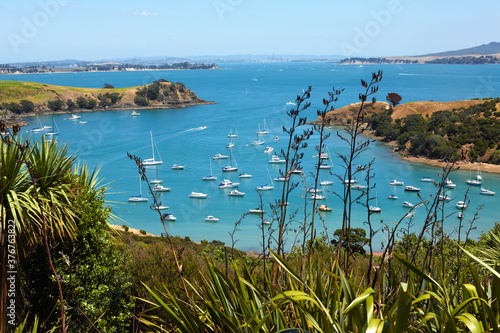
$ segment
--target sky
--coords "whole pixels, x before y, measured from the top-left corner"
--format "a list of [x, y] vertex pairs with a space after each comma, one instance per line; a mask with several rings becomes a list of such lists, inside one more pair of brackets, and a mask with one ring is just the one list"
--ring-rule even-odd
[[500, 0], [467, 1], [459, 0], [353, 0], [349, 1], [329, 0], [176, 0], [123, 0], [119, 1], [99, 0], [0, 0], [0, 63], [73, 59], [90, 61], [108, 59], [157, 56], [172, 57], [215, 55], [220, 56], [242, 54], [339, 55], [349, 57], [419, 55], [471, 47], [500, 40]]

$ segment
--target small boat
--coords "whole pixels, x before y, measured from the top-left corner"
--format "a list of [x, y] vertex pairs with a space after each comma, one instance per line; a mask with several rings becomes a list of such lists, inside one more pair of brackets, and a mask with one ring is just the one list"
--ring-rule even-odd
[[230, 133], [228, 134], [228, 138], [236, 138], [238, 137], [238, 133], [237, 133], [236, 128], [233, 123], [234, 128], [234, 132], [233, 134], [232, 129], [230, 129]]
[[420, 190], [421, 189], [414, 186], [406, 186], [404, 190], [410, 192], [419, 192]]
[[225, 179], [218, 185], [219, 190], [220, 189], [229, 188], [234, 188], [238, 187], [240, 183], [234, 183], [229, 180]]
[[381, 208], [377, 206], [370, 206], [369, 208], [369, 212], [376, 213], [377, 213], [381, 212]]
[[153, 184], [159, 184], [163, 183], [163, 180], [155, 179], [153, 180], [151, 180], [150, 183]]
[[234, 196], [241, 197], [245, 195], [245, 193], [243, 192], [241, 192], [237, 190], [233, 190], [229, 192], [228, 195], [229, 196]]
[[264, 153], [270, 153], [274, 151], [274, 148], [272, 147], [266, 147], [266, 150], [265, 148]]
[[296, 103], [290, 101], [290, 100], [285, 104], [288, 105], [296, 105]]
[[324, 191], [321, 189], [317, 189], [312, 187], [308, 189], [308, 192], [311, 193], [320, 193]]
[[39, 126], [34, 128], [29, 131], [34, 132], [43, 132], [46, 128], [46, 126], [43, 126], [37, 114], [36, 117], [36, 118]]
[[333, 181], [327, 180], [323, 181], [321, 181], [320, 184], [322, 186], [328, 186], [333, 184]]
[[477, 186], [481, 186], [483, 182], [483, 179], [478, 169], [478, 172], [475, 178], [469, 177], [469, 179], [465, 181], [468, 185]]
[[407, 201], [406, 201], [401, 205], [404, 207], [409, 208], [413, 208], [414, 206], [413, 204]]
[[87, 121], [79, 121], [79, 124], [87, 124]]
[[267, 127], [266, 122], [264, 117], [264, 125], [262, 131], [260, 128], [260, 123], [259, 126], [259, 130], [257, 131], [257, 135], [264, 135], [269, 134], [269, 129]]
[[159, 165], [162, 164], [161, 156], [160, 155], [160, 160], [156, 160], [155, 157], [155, 146], [159, 156], [159, 152], [153, 139], [152, 132], [153, 131], [150, 131], [151, 139], [151, 143], [152, 153], [153, 157], [151, 158], [145, 159], [142, 161], [142, 165], [145, 166]]
[[231, 142], [226, 145], [226, 148], [232, 148], [236, 145], [233, 144], [235, 143], [231, 141]]
[[281, 159], [278, 155], [274, 154], [269, 162], [271, 164], [285, 164], [286, 162], [286, 160], [285, 159]]
[[280, 182], [284, 182], [285, 180], [285, 178], [283, 177], [278, 177], [273, 179], [275, 180], [273, 181]]
[[131, 116], [140, 116], [140, 113], [135, 111], [132, 111]]
[[[327, 153], [321, 153], [321, 155], [319, 156], [321, 160], [328, 159], [329, 159], [329, 157]], [[315, 156], [311, 156], [314, 158], [318, 158], [318, 155], [313, 155]]]
[[332, 208], [328, 207], [325, 205], [320, 205], [318, 208], [319, 211], [327, 212], [331, 212], [332, 210]]
[[279, 136], [276, 136], [274, 140], [275, 142], [279, 141]]
[[266, 142], [264, 140], [260, 139], [255, 141], [254, 141], [250, 144], [253, 145], [262, 145]]
[[483, 195], [494, 196], [495, 194], [495, 192], [493, 191], [482, 188], [481, 189], [480, 194]]
[[169, 209], [169, 206], [158, 205], [160, 206], [152, 207], [151, 208], [151, 209], [156, 210], [165, 210]]
[[245, 179], [245, 178], [247, 179], [252, 177], [252, 175], [248, 174], [240, 173], [239, 176], [240, 179]]
[[204, 199], [208, 198], [207, 197], [207, 194], [202, 193], [198, 192], [191, 192], [191, 195], [190, 193], [189, 198]]
[[266, 184], [264, 185], [259, 186], [255, 189], [258, 191], [264, 191], [273, 190], [274, 188], [274, 184], [272, 183], [272, 179], [270, 175], [269, 169], [267, 169], [268, 175], [271, 182], [271, 185]]
[[353, 189], [358, 190], [362, 190], [367, 189], [367, 186], [365, 185], [359, 185], [355, 184], [357, 185], [351, 185], [350, 187]]
[[[333, 168], [333, 165], [324, 164], [320, 164], [319, 167], [319, 169], [329, 169]], [[316, 164], [315, 167], [318, 168], [318, 164]]]
[[205, 219], [204, 220], [204, 221], [209, 222], [218, 222], [219, 220], [220, 219], [210, 215], [207, 215]]
[[136, 196], [132, 196], [127, 200], [130, 202], [147, 202], [148, 200], [148, 198], [146, 198], [142, 197], [142, 188], [141, 179], [139, 176], [140, 193], [140, 194]]
[[223, 155], [219, 153], [217, 153], [213, 156], [213, 160], [226, 159], [229, 157], [227, 155]]
[[155, 192], [170, 192], [171, 190], [172, 189], [168, 187], [164, 187], [164, 186], [160, 184], [156, 184], [153, 188], [152, 191]]
[[364, 165], [358, 165], [356, 169], [359, 171], [362, 171], [366, 169], [366, 166]]
[[351, 179], [349, 182], [349, 179], [345, 179], [341, 182], [343, 182], [343, 184], [349, 184], [351, 185], [356, 183], [359, 181], [356, 179]]
[[212, 168], [211, 159], [209, 159], [210, 165], [210, 176], [206, 176], [202, 178], [204, 181], [208, 181], [217, 180], [217, 177], [215, 176], [213, 176]]
[[[222, 169], [223, 172], [233, 172], [238, 170], [238, 166], [235, 159], [234, 158], [230, 149], [230, 165], [228, 166], [224, 166]], [[234, 167], [232, 163], [234, 159], [235, 164]]]
[[163, 214], [163, 219], [167, 221], [176, 221], [176, 217], [172, 214], [170, 213], [167, 213]]
[[461, 219], [465, 217], [465, 214], [462, 212], [458, 212], [457, 217]]
[[292, 174], [296, 174], [300, 175], [304, 174], [303, 169], [293, 169], [295, 170], [291, 170], [290, 173]]
[[184, 166], [179, 165], [175, 164], [173, 165], [172, 165], [171, 169], [174, 170], [182, 170], [186, 167]]
[[445, 181], [443, 186], [446, 188], [456, 188], [456, 184], [455, 184], [450, 180], [452, 179], [448, 179]]
[[67, 119], [74, 120], [76, 120], [81, 118], [81, 116], [73, 114]]
[[312, 194], [310, 197], [311, 200], [324, 200], [325, 198], [325, 196], [318, 194]]
[[420, 181], [423, 182], [434, 182], [434, 180], [429, 177], [426, 176], [426, 177], [421, 178]]
[[438, 195], [438, 201], [450, 201], [451, 199], [451, 198], [445, 195]]
[[270, 221], [269, 221], [266, 219], [265, 218], [262, 222], [262, 224], [269, 225], [270, 225]]
[[395, 186], [404, 186], [404, 182], [402, 181], [398, 181], [395, 179], [394, 179], [390, 181], [390, 185]]
[[391, 199], [398, 199], [398, 196], [397, 196], [393, 194], [390, 195], [386, 198]]
[[[330, 154], [327, 146], [326, 148], [326, 152], [321, 154], [320, 157], [320, 161], [321, 161], [319, 165], [317, 163], [315, 166], [316, 168], [323, 169], [329, 169], [333, 168], [333, 162], [331, 161]], [[323, 164], [323, 160], [329, 160], [330, 163]]]
[[468, 205], [463, 201], [458, 201], [456, 205], [457, 208], [460, 209], [464, 209], [468, 207]]
[[258, 208], [254, 209], [250, 209], [249, 212], [253, 214], [263, 214], [266, 212], [262, 209]]

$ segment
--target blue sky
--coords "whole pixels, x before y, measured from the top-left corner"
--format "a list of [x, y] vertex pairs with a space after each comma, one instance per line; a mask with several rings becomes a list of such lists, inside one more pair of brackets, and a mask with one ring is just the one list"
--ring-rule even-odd
[[500, 40], [500, 0], [467, 1], [459, 0], [356, 0], [352, 1], [240, 0], [145, 0], [141, 1], [63, 0], [2, 0], [0, 7], [0, 63], [67, 59], [94, 60], [140, 56], [178, 56], [256, 54], [302, 54], [356, 56], [416, 55], [470, 47]]

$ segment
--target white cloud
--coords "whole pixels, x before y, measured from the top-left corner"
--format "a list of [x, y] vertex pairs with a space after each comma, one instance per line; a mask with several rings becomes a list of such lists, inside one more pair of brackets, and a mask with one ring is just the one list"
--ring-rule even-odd
[[143, 11], [136, 11], [131, 13], [134, 15], [151, 16], [159, 14], [157, 12]]

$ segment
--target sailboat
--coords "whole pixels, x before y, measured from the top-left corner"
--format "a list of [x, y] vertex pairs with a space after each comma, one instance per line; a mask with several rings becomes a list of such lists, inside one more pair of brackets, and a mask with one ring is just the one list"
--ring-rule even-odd
[[[233, 156], [231, 150], [230, 151], [230, 166], [224, 166], [222, 169], [223, 172], [231, 172], [236, 171], [238, 170], [238, 166], [236, 161]], [[233, 161], [234, 159], [235, 166], [233, 166]]]
[[233, 148], [234, 146], [234, 141], [232, 138], [230, 141], [226, 146], [228, 148]]
[[233, 134], [232, 129], [230, 129], [230, 133], [228, 134], [228, 138], [236, 138], [238, 137], [238, 133], [234, 124], [233, 123], [234, 128], [234, 132]]
[[381, 208], [379, 207], [378, 206], [378, 195], [376, 195], [376, 201], [375, 206], [370, 205], [369, 208], [369, 212], [373, 213], [377, 213], [381, 212]]
[[257, 187], [257, 191], [264, 191], [273, 190], [274, 188], [274, 184], [269, 172], [269, 170], [270, 169], [266, 168], [268, 173], [269, 178], [271, 183], [271, 185], [266, 184]]
[[38, 127], [36, 127], [30, 130], [32, 132], [42, 132], [44, 131], [44, 127], [43, 127], [41, 122], [37, 114], [36, 117], [38, 123]]
[[158, 168], [156, 168], [156, 179], [150, 181], [151, 184], [159, 184], [163, 183], [163, 180], [160, 180], [158, 176]]
[[[56, 122], [55, 121], [53, 116], [52, 118], [52, 126], [50, 126], [50, 129], [52, 129], [52, 131], [45, 134], [47, 136], [51, 136], [58, 135], [60, 132]], [[49, 126], [44, 126], [44, 128], [49, 128]]]
[[483, 182], [483, 179], [479, 170], [479, 168], [476, 176], [474, 180], [470, 175], [469, 179], [466, 180], [466, 182], [468, 185], [477, 186], [481, 186]]
[[212, 168], [211, 159], [209, 159], [210, 165], [210, 176], [206, 176], [202, 178], [205, 181], [217, 180], [217, 177], [215, 176], [213, 176]]
[[262, 131], [260, 128], [260, 123], [259, 126], [259, 130], [257, 131], [257, 135], [262, 135], [269, 134], [269, 130], [266, 124], [265, 117], [264, 119], [264, 125]]
[[[151, 143], [152, 153], [153, 157], [151, 158], [145, 159], [142, 161], [142, 165], [145, 166], [159, 165], [162, 164], [161, 156], [160, 156], [160, 160], [155, 160], [155, 155], [154, 151], [155, 145], [152, 134], [152, 131], [150, 131], [151, 137]], [[159, 151], [158, 150], [158, 155], [160, 155], [159, 153]]]
[[130, 202], [147, 202], [148, 200], [148, 198], [146, 198], [142, 197], [142, 190], [141, 177], [139, 177], [140, 193], [140, 195], [136, 196], [132, 196], [127, 200]]
[[329, 147], [325, 147], [326, 149], [326, 153], [322, 153], [320, 157], [320, 160], [322, 160], [326, 159], [322, 157], [327, 156], [327, 158], [330, 162], [330, 164], [324, 164], [320, 163], [319, 166], [316, 163], [316, 167], [319, 167], [319, 169], [329, 169], [333, 168], [333, 164], [331, 160], [330, 155], [328, 148]]

